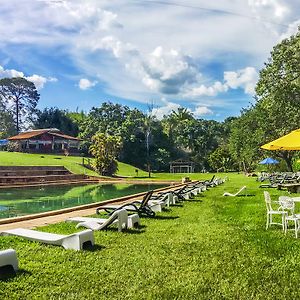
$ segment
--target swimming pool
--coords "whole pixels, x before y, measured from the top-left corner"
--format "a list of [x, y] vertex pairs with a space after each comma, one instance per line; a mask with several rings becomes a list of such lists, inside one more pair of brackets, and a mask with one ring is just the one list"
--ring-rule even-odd
[[14, 217], [31, 214], [44, 212], [66, 208], [107, 200], [159, 188], [166, 186], [161, 184], [90, 184], [92, 185], [53, 186], [37, 187], [10, 189], [0, 189], [0, 219]]

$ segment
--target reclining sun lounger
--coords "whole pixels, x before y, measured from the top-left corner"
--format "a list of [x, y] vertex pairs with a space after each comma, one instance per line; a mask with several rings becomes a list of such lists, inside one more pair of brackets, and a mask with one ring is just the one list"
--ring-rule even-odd
[[68, 235], [64, 235], [45, 232], [41, 232], [39, 231], [21, 228], [7, 230], [1, 232], [1, 235], [11, 235], [20, 237], [24, 238], [28, 240], [49, 244], [62, 246], [66, 249], [81, 250], [83, 249], [84, 245], [89, 244], [94, 245], [94, 236], [92, 230], [86, 230], [76, 233]]
[[103, 205], [96, 209], [96, 213], [99, 214], [100, 210], [104, 210], [108, 213], [111, 214], [115, 212], [116, 210], [125, 209], [129, 212], [133, 212], [138, 213], [139, 216], [143, 215], [150, 216], [155, 216], [155, 211], [158, 207], [158, 204], [149, 205], [148, 203], [153, 193], [153, 191], [149, 191], [144, 196], [142, 201], [137, 200], [132, 202], [119, 205], [115, 205], [111, 204]]
[[[156, 212], [161, 212], [164, 207], [168, 207], [172, 204], [174, 203], [174, 196], [172, 192], [168, 191], [166, 192], [159, 192], [158, 194], [154, 195], [151, 196], [148, 202], [148, 206], [153, 210]], [[136, 200], [141, 203], [142, 203], [143, 200]]]
[[233, 194], [229, 193], [230, 192], [226, 192], [222, 195], [225, 196], [230, 196], [235, 197], [239, 195], [242, 191], [246, 190], [246, 186], [243, 186], [237, 193]]
[[14, 269], [15, 273], [18, 269], [18, 261], [16, 251], [12, 249], [6, 249], [8, 250], [4, 250], [0, 251], [0, 268], [8, 266], [10, 266]]
[[124, 229], [130, 228], [134, 226], [136, 224], [133, 224], [131, 216], [128, 216], [128, 213], [126, 209], [119, 209], [121, 210], [117, 210], [108, 218], [103, 218], [81, 217], [73, 217], [66, 220], [66, 222], [74, 222], [78, 223], [76, 227], [77, 228], [82, 226], [83, 227], [88, 228], [94, 230], [100, 230], [105, 229], [111, 225], [117, 225], [118, 227], [118, 231], [122, 231]]
[[182, 201], [187, 200], [192, 198], [196, 195], [202, 191], [202, 187], [198, 186], [198, 182], [197, 184], [190, 185], [186, 185], [176, 190], [172, 191], [173, 195], [176, 196], [179, 201], [181, 200]]

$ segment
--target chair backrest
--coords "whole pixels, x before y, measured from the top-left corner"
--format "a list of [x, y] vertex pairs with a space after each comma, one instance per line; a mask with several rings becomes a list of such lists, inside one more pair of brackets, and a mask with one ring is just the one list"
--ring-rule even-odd
[[148, 203], [153, 193], [153, 190], [149, 191], [148, 191], [143, 198], [142, 202], [141, 203], [140, 208], [142, 208], [146, 206], [147, 206]]
[[279, 206], [280, 204], [279, 210], [288, 211], [289, 211], [293, 216], [295, 208], [295, 204], [293, 200], [290, 197], [286, 196], [279, 196]]
[[118, 210], [114, 211], [112, 215], [100, 226], [98, 230], [106, 228], [112, 224], [114, 223], [114, 221], [118, 219], [118, 228], [120, 232], [123, 228], [127, 228], [128, 222], [128, 213], [126, 209], [116, 209]]
[[244, 190], [246, 189], [246, 186], [243, 186], [235, 195], [237, 196], [238, 195]]
[[208, 182], [213, 183], [214, 179], [215, 179], [215, 175], [213, 175], [210, 181]]
[[271, 199], [270, 195], [268, 191], [264, 191], [264, 196], [267, 209], [267, 211], [271, 211], [273, 210], [271, 204]]

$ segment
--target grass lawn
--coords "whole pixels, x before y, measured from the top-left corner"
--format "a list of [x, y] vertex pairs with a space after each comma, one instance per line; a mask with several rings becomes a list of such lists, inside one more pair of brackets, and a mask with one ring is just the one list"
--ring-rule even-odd
[[[93, 176], [99, 176], [97, 173], [81, 166], [82, 162], [82, 157], [70, 156], [66, 157], [61, 155], [30, 154], [25, 153], [13, 152], [0, 151], [0, 166], [19, 166], [40, 165], [44, 166], [63, 165], [72, 172], [76, 174], [85, 174]], [[129, 178], [134, 177], [135, 180], [148, 180], [148, 173], [142, 170], [128, 164], [120, 162], [118, 162], [118, 167], [119, 169], [116, 175]], [[181, 180], [182, 177], [187, 176], [187, 174], [179, 173], [178, 174], [160, 173], [151, 173], [151, 180]], [[191, 179], [196, 179], [203, 178], [207, 179], [211, 175], [205, 174], [201, 174], [199, 178], [199, 174], [188, 174]], [[136, 168], [138, 171], [138, 176], [136, 176]]]
[[[85, 174], [93, 176], [99, 176], [97, 173], [81, 166], [82, 162], [82, 157], [70, 156], [67, 157], [60, 155], [30, 154], [25, 153], [13, 152], [0, 151], [0, 166], [40, 166], [52, 166], [63, 165], [72, 172], [78, 174]], [[132, 177], [136, 175], [135, 171], [137, 168], [127, 164], [119, 162], [118, 165], [119, 168], [118, 175], [125, 176], [130, 176]], [[146, 176], [147, 173], [139, 169], [138, 175], [142, 177]]]
[[[123, 234], [113, 230], [94, 232], [97, 246], [91, 251], [74, 251], [27, 241], [14, 237], [0, 237], [0, 249], [12, 248], [17, 250], [21, 269], [15, 277], [0, 281], [0, 299], [220, 299], [298, 299], [300, 295], [299, 285], [300, 277], [300, 240], [295, 239], [292, 230], [285, 236], [277, 226], [265, 231], [266, 212], [262, 192], [254, 178], [247, 178], [242, 175], [229, 174], [230, 180], [223, 185], [209, 190], [193, 200], [184, 202], [183, 207], [173, 207], [168, 211], [159, 214], [154, 218], [142, 218], [142, 227]], [[67, 234], [75, 232], [75, 225], [60, 223], [39, 229], [51, 232]], [[222, 197], [223, 191], [236, 192], [242, 185], [247, 185], [249, 195], [235, 198]], [[274, 199], [282, 192], [273, 189], [269, 191]]]

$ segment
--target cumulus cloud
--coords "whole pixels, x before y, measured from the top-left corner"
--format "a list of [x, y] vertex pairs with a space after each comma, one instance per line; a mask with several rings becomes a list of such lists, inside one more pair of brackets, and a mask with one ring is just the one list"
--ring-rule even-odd
[[[22, 0], [26, 6], [26, 11], [18, 0], [9, 0], [0, 4], [0, 40], [1, 48], [4, 53], [9, 53], [11, 45], [21, 45], [13, 48], [17, 53], [11, 55], [11, 60], [18, 61], [22, 55], [22, 44], [33, 52], [47, 49], [48, 53], [58, 50], [57, 55], [67, 55], [73, 70], [77, 70], [87, 78], [94, 78], [105, 83], [105, 92], [115, 96], [146, 102], [155, 97], [169, 97], [179, 103], [199, 97], [210, 97], [209, 104], [217, 100], [218, 94], [228, 92], [232, 89], [243, 88], [247, 94], [253, 93], [257, 74], [255, 70], [241, 67], [246, 66], [261, 67], [268, 56], [270, 51], [279, 38], [286, 30], [284, 26], [265, 25], [264, 20], [269, 20], [278, 23], [290, 24], [290, 28], [285, 34], [295, 33], [295, 25], [300, 13], [299, 0], [259, 0], [237, 1], [221, 0], [208, 3], [202, 0], [190, 0], [190, 5], [238, 13], [233, 15], [172, 6], [165, 7], [157, 3], [148, 3], [147, 9], [137, 1], [130, 2], [123, 0], [111, 1], [107, 0], [45, 1]], [[31, 75], [32, 79], [42, 88], [46, 82], [51, 80], [38, 75]], [[89, 81], [81, 84], [82, 88], [89, 88], [93, 82]], [[223, 79], [224, 66], [230, 66], [230, 72], [225, 72]], [[211, 68], [212, 63], [217, 65], [216, 71]], [[20, 72], [15, 70], [5, 70], [0, 72]], [[253, 16], [257, 17], [262, 22], [257, 22]], [[209, 74], [204, 73], [210, 67]]]
[[208, 86], [208, 87], [202, 84], [198, 87], [195, 87], [186, 92], [185, 95], [187, 97], [210, 96], [215, 96], [220, 93], [222, 92], [226, 92], [228, 90], [228, 86], [225, 84], [220, 83], [222, 82], [216, 81], [212, 86]]
[[42, 89], [47, 82], [56, 82], [57, 80], [56, 78], [50, 77], [44, 77], [40, 75], [34, 74], [30, 76], [25, 76], [23, 72], [15, 70], [16, 69], [4, 69], [0, 64], [0, 78], [7, 78], [18, 77], [22, 77], [34, 83], [37, 89]]
[[145, 73], [143, 80], [144, 84], [150, 88], [150, 89], [155, 90], [164, 94], [177, 94], [181, 91], [184, 86], [195, 82], [200, 74], [192, 63], [190, 58], [184, 55], [178, 51], [173, 49], [167, 51], [163, 49], [163, 47], [159, 46], [149, 55], [143, 63], [143, 68]]
[[163, 117], [169, 115], [173, 110], [176, 111], [178, 111], [176, 110], [182, 106], [176, 103], [170, 102], [166, 102], [165, 100], [165, 105], [162, 106], [157, 108], [152, 109], [152, 115], [157, 116], [155, 117], [159, 120], [163, 119]]
[[81, 78], [78, 84], [78, 85], [81, 90], [86, 90], [90, 88], [95, 86], [97, 83], [97, 81], [91, 81], [85, 78]]
[[91, 43], [92, 49], [93, 51], [98, 50], [104, 50], [111, 51], [116, 58], [120, 58], [124, 56], [126, 54], [138, 54], [138, 52], [132, 44], [123, 42], [114, 36], [106, 36], [98, 41], [92, 41]]
[[24, 77], [24, 73], [13, 69], [4, 69], [0, 64], [0, 78], [5, 78], [20, 77]]
[[248, 4], [257, 15], [263, 17], [263, 16], [267, 16], [270, 18], [284, 19], [290, 12], [289, 6], [285, 3], [284, 2], [286, 1], [276, 0], [248, 0]]
[[245, 93], [252, 95], [255, 91], [255, 86], [257, 82], [258, 78], [258, 73], [255, 68], [251, 67], [246, 67], [246, 68], [238, 70], [239, 71], [230, 71], [224, 72], [224, 76], [225, 84], [229, 86], [229, 87], [233, 89], [242, 88], [244, 89]]
[[212, 110], [205, 106], [198, 106], [198, 108], [197, 106], [193, 112], [192, 110], [193, 115], [196, 117], [202, 117], [204, 116], [213, 115], [213, 111]]
[[56, 82], [57, 80], [56, 78], [50, 77], [47, 78], [39, 75], [33, 74], [32, 76], [24, 77], [28, 80], [34, 83], [37, 89], [42, 89], [47, 82]]

